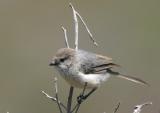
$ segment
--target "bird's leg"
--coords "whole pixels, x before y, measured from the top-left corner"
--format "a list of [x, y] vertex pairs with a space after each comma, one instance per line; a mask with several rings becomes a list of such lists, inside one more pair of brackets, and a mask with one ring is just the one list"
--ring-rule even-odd
[[85, 95], [84, 95], [86, 88], [87, 84], [86, 82], [84, 88], [82, 92], [77, 98], [77, 103], [73, 109], [72, 112], [76, 111], [74, 112], [77, 113], [77, 111], [78, 111], [80, 106], [82, 102], [88, 98], [97, 88], [93, 88], [90, 92]]
[[83, 100], [87, 99], [97, 88], [93, 88], [90, 92], [83, 96]]
[[88, 83], [86, 83], [84, 88], [81, 94], [79, 94], [81, 95], [77, 97], [77, 102], [80, 104], [90, 96], [97, 88], [93, 88], [90, 92], [85, 95], [84, 94], [87, 84]]
[[87, 82], [86, 81], [82, 92], [77, 98], [77, 101], [80, 105], [82, 101], [84, 96], [85, 91], [87, 86]]

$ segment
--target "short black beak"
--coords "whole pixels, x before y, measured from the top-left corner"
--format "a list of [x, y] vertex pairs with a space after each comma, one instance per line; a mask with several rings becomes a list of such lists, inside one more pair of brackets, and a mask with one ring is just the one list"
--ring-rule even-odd
[[54, 59], [54, 61], [53, 59], [49, 65], [50, 66], [55, 66], [59, 64], [59, 61], [56, 59]]
[[51, 62], [49, 65], [50, 66], [54, 66], [56, 64]]

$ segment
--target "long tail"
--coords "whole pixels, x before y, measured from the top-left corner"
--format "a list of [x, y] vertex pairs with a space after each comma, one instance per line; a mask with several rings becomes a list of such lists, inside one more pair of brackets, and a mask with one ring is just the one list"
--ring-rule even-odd
[[108, 72], [112, 74], [117, 76], [117, 77], [125, 79], [133, 82], [136, 83], [149, 86], [149, 84], [143, 80], [136, 77], [134, 77], [126, 75], [120, 74], [119, 72], [115, 72], [109, 69], [108, 71], [107, 69]]
[[119, 77], [133, 82], [136, 83], [149, 86], [149, 84], [143, 80], [138, 78], [126, 75], [119, 74], [117, 77]]

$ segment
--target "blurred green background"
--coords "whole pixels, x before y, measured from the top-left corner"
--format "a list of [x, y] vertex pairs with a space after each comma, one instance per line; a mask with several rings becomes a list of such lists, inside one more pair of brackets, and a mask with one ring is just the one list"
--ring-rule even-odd
[[[160, 112], [160, 85], [160, 67], [160, 19], [160, 0], [71, 0], [62, 0], [64, 1], [56, 0], [0, 0], [0, 113], [4, 113], [8, 111], [11, 113], [58, 113], [57, 105], [45, 97], [39, 91], [44, 90], [49, 94], [54, 95], [54, 91], [53, 80], [54, 76], [58, 76], [59, 93], [61, 100], [65, 101], [67, 97], [69, 85], [61, 78], [56, 70], [48, 66], [49, 63], [52, 57], [59, 48], [65, 47], [64, 42], [64, 36], [61, 27], [62, 25], [67, 28], [70, 43], [73, 48], [74, 37], [72, 12], [68, 5], [70, 1], [83, 17], [100, 46], [98, 48], [94, 47], [82, 25], [80, 25], [80, 35], [79, 45], [81, 49], [83, 49], [99, 53], [113, 57], [114, 61], [122, 66], [120, 70], [122, 73], [136, 76], [145, 80], [152, 86], [148, 87], [144, 87], [121, 79], [112, 78], [93, 94], [81, 107], [80, 112], [83, 113], [101, 113], [105, 112], [109, 113], [113, 111], [118, 102], [122, 102], [118, 113], [132, 113], [134, 105], [140, 104], [148, 101], [152, 101], [153, 105], [143, 110], [144, 113], [156, 113]], [[81, 90], [76, 90], [76, 95]]]

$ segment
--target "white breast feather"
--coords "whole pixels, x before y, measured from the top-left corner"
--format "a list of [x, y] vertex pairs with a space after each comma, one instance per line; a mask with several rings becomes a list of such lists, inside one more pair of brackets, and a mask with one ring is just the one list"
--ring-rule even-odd
[[79, 76], [82, 82], [83, 80], [84, 84], [86, 81], [88, 83], [89, 87], [97, 87], [102, 83], [107, 80], [108, 80], [108, 79], [110, 76], [111, 75], [107, 73], [105, 74], [85, 74], [81, 72], [79, 72]]

